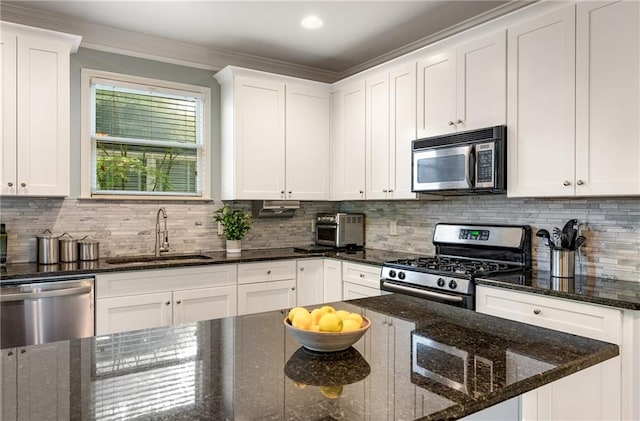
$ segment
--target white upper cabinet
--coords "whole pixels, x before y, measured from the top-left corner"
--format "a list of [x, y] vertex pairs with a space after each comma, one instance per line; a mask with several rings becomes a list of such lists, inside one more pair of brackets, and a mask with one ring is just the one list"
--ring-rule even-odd
[[364, 200], [366, 185], [365, 178], [365, 117], [366, 113], [365, 102], [365, 79], [358, 79], [340, 86], [331, 93], [331, 154], [332, 162], [331, 167], [332, 187], [331, 198], [335, 200]]
[[636, 1], [615, 2], [581, 2], [577, 4], [576, 73], [576, 150], [575, 195], [621, 195], [640, 194], [640, 4]]
[[508, 195], [512, 197], [590, 196], [605, 195], [634, 195], [640, 193], [640, 34], [640, 5], [634, 1], [615, 2], [580, 2], [515, 26], [508, 30], [509, 59], [508, 66]]
[[453, 48], [430, 55], [418, 62], [417, 93], [417, 137], [425, 137], [504, 124], [506, 119], [506, 46], [505, 33], [502, 31]]
[[416, 63], [412, 63], [366, 78], [366, 199], [411, 199], [417, 196], [411, 192], [411, 172], [409, 164], [411, 160], [411, 141], [416, 138]]
[[70, 53], [77, 51], [81, 37], [2, 22], [0, 30], [2, 101], [1, 109], [2, 121], [0, 146], [2, 150], [0, 174], [0, 195], [52, 196], [68, 196], [70, 186], [70, 141], [69, 137]]
[[329, 198], [328, 158], [329, 142], [329, 98], [327, 85], [314, 82], [308, 82], [242, 69], [227, 67], [215, 75], [221, 86], [222, 118], [222, 184], [221, 195], [223, 200], [239, 199], [250, 200], [325, 200]]

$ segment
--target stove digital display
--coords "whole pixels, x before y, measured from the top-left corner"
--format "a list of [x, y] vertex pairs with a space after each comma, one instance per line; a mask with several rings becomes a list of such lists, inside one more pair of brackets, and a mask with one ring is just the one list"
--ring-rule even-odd
[[468, 240], [473, 240], [488, 241], [490, 234], [490, 230], [478, 230], [460, 229], [459, 239]]

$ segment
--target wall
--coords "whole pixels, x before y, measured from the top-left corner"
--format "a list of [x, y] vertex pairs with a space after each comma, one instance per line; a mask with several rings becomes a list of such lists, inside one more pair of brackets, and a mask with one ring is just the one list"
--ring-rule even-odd
[[[364, 212], [367, 216], [366, 242], [368, 247], [390, 250], [399, 250], [430, 254], [435, 253], [431, 241], [435, 224], [440, 221], [459, 222], [514, 224], [530, 224], [534, 230], [545, 228], [552, 232], [552, 227], [562, 227], [568, 219], [577, 218], [582, 225], [581, 232], [588, 239], [576, 263], [576, 272], [596, 276], [609, 277], [640, 282], [640, 198], [616, 199], [508, 199], [504, 196], [470, 196], [466, 197], [451, 197], [439, 202], [413, 201], [385, 201], [351, 202], [340, 205], [343, 211]], [[533, 264], [543, 270], [549, 270], [549, 252], [541, 239], [533, 237]], [[390, 235], [389, 224], [392, 220], [397, 223], [397, 235]]]
[[[57, 235], [67, 232], [73, 237], [79, 239], [88, 235], [100, 242], [100, 257], [154, 253], [156, 215], [160, 206], [165, 207], [168, 217], [167, 223], [169, 232], [170, 253], [185, 253], [207, 251], [220, 251], [225, 249], [225, 239], [217, 235], [217, 226], [212, 217], [215, 210], [223, 204], [219, 201], [207, 202], [173, 201], [169, 202], [149, 201], [145, 202], [33, 198], [2, 198], [2, 219], [7, 224], [8, 236], [8, 263], [37, 261], [37, 246], [36, 235], [48, 229]], [[243, 248], [250, 249], [289, 247], [312, 244], [315, 238], [310, 228], [316, 212], [336, 211], [338, 204], [329, 202], [303, 202], [292, 219], [257, 219], [243, 242]], [[236, 204], [249, 209], [252, 202], [240, 202]]]

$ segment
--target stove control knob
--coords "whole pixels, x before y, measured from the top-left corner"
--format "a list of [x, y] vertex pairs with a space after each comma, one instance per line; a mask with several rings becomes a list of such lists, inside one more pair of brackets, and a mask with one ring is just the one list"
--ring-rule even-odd
[[446, 283], [444, 279], [443, 278], [439, 278], [437, 281], [437, 285], [440, 287], [444, 287]]
[[392, 278], [394, 278], [396, 275], [396, 271], [394, 270], [390, 270], [389, 272], [389, 276]]
[[457, 288], [457, 284], [455, 280], [451, 280], [449, 283], [449, 288], [451, 289], [455, 289]]
[[398, 274], [398, 278], [401, 280], [405, 279], [405, 273], [403, 272], [399, 272]]

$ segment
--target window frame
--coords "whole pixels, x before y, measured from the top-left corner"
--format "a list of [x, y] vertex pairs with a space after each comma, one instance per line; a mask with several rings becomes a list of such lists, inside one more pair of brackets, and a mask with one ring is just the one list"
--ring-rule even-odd
[[[80, 198], [123, 200], [211, 200], [211, 194], [211, 102], [211, 89], [208, 87], [130, 75], [83, 68], [81, 72], [81, 143], [80, 147], [81, 157], [81, 185]], [[92, 188], [96, 177], [94, 173], [96, 157], [94, 143], [92, 139], [92, 115], [94, 108], [91, 84], [93, 79], [111, 80], [126, 84], [140, 85], [161, 90], [192, 92], [196, 95], [201, 96], [203, 101], [202, 108], [203, 125], [202, 132], [202, 145], [199, 152], [201, 163], [199, 178], [201, 185], [201, 194], [182, 194], [173, 192], [146, 194], [142, 192], [117, 194], [107, 193], [93, 193]]]

